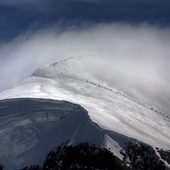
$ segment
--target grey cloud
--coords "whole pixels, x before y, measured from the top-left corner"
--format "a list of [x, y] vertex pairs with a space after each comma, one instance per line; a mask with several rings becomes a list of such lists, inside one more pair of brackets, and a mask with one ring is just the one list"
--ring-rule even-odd
[[155, 88], [160, 87], [166, 87], [168, 90], [170, 83], [170, 53], [169, 49], [170, 43], [170, 29], [165, 29], [155, 28], [144, 24], [136, 27], [121, 23], [119, 24], [100, 24], [80, 29], [73, 26], [73, 27], [64, 31], [55, 27], [38, 32], [34, 34], [27, 34], [20, 37], [9, 43], [1, 45], [0, 50], [1, 61], [0, 64], [0, 91], [4, 90], [20, 82], [27, 77], [30, 76], [35, 69], [40, 66], [55, 61], [72, 56], [89, 55], [93, 57], [93, 64], [90, 64], [89, 59], [85, 62], [77, 61], [75, 68], [81, 70], [83, 74], [90, 76], [92, 79], [101, 80], [111, 85], [117, 84], [120, 88], [127, 85], [124, 81], [131, 83], [133, 89], [138, 84]]

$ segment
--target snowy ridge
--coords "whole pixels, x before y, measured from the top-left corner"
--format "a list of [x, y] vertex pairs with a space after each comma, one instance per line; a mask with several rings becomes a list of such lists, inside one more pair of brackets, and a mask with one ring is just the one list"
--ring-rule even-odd
[[[7, 169], [20, 167], [23, 163], [27, 163], [31, 159], [36, 160], [39, 156], [40, 152], [44, 153], [44, 151], [38, 150], [34, 153], [35, 157], [28, 157], [29, 153], [35, 151], [35, 147], [37, 144], [41, 144], [40, 141], [45, 144], [46, 140], [45, 134], [50, 130], [54, 123], [63, 118], [67, 116], [73, 112], [80, 109], [79, 106], [74, 105], [67, 102], [47, 100], [33, 99], [14, 99], [10, 100], [2, 100], [0, 103], [1, 113], [0, 128], [1, 126], [0, 134], [1, 142], [0, 140], [1, 152], [1, 163], [5, 165]], [[51, 149], [48, 146], [46, 150]]]
[[170, 116], [168, 115], [166, 115], [156, 109], [152, 107], [150, 107], [146, 105], [134, 100], [130, 98], [126, 95], [118, 91], [114, 91], [116, 90], [105, 86], [103, 86], [94, 82], [87, 80], [86, 81], [86, 82], [93, 85], [104, 89], [111, 92], [116, 93], [116, 94], [121, 96], [127, 98], [133, 102], [138, 104], [142, 106], [152, 110], [157, 113], [162, 115], [163, 116], [167, 118], [169, 118], [170, 121]]
[[[119, 92], [116, 88], [108, 86], [102, 82], [91, 81], [91, 79], [87, 75], [75, 70], [73, 62], [78, 59], [73, 57], [54, 64], [37, 69], [30, 78], [27, 79], [22, 83], [14, 88], [4, 91], [0, 95], [1, 102], [4, 103], [4, 99], [13, 99], [17, 101], [17, 98], [29, 98], [37, 100], [41, 103], [41, 99], [46, 99], [47, 102], [50, 99], [66, 101], [80, 105], [85, 109], [82, 113], [78, 112], [75, 116], [70, 116], [71, 114], [63, 113], [56, 117], [54, 116], [55, 110], [51, 109], [48, 113], [48, 108], [40, 108], [31, 110], [29, 109], [25, 114], [25, 108], [18, 107], [24, 109], [20, 111], [17, 110], [11, 121], [7, 119], [2, 119], [2, 130], [0, 135], [6, 134], [6, 127], [11, 126], [11, 122], [16, 122], [20, 125], [30, 124], [32, 118], [37, 124], [45, 124], [41, 126], [50, 129], [52, 123], [52, 132], [55, 129], [57, 136], [55, 140], [53, 138], [54, 133], [41, 133], [42, 128], [38, 129], [36, 135], [30, 135], [30, 141], [35, 141], [35, 146], [30, 145], [30, 150], [24, 152], [31, 156], [31, 148], [37, 146], [43, 146], [45, 141], [48, 143], [44, 136], [49, 135], [49, 140], [53, 139], [54, 141], [53, 147], [69, 139], [71, 143], [76, 143], [86, 141], [102, 145], [109, 148], [120, 158], [122, 158], [120, 151], [124, 146], [124, 142], [126, 142], [132, 138], [136, 139], [155, 147], [166, 149], [170, 149], [170, 133], [169, 135], [170, 127], [170, 121], [168, 116], [159, 111], [159, 108], [153, 108], [130, 98], [125, 94]], [[5, 104], [0, 107], [0, 114], [3, 115], [2, 111], [5, 106]], [[42, 109], [47, 111], [45, 113], [41, 113]], [[59, 121], [61, 117], [66, 117], [60, 121]], [[28, 162], [23, 161], [23, 165]], [[20, 112], [22, 116], [20, 120]], [[12, 144], [14, 142], [9, 139]], [[9, 118], [11, 113], [9, 111]], [[43, 144], [38, 145], [39, 142]], [[84, 113], [84, 116], [80, 115]], [[60, 122], [57, 125], [56, 122]], [[20, 156], [19, 156], [17, 161], [19, 160]], [[13, 160], [11, 157], [9, 160]], [[30, 160], [31, 163], [34, 160]], [[45, 125], [47, 122], [48, 126]]]
[[[4, 139], [0, 143], [1, 149], [0, 147], [1, 164], [5, 165], [5, 169], [21, 168], [27, 165], [34, 164], [41, 164], [44, 158], [48, 151], [60, 144], [69, 140], [69, 144], [76, 144], [84, 141], [88, 142], [92, 144], [94, 143], [112, 149], [118, 157], [122, 158], [122, 155], [120, 153], [121, 148], [120, 145], [124, 146], [123, 142], [129, 141], [127, 137], [123, 137], [123, 135], [111, 133], [106, 130], [102, 130], [99, 126], [93, 123], [88, 116], [86, 111], [78, 105], [73, 104], [63, 101], [50, 100], [40, 99], [31, 99], [21, 98], [19, 99], [2, 100], [0, 103], [1, 113], [4, 113], [1, 115], [0, 128], [1, 126], [0, 135], [1, 139]], [[112, 139], [120, 137], [120, 144]], [[109, 136], [110, 134], [112, 138]]]

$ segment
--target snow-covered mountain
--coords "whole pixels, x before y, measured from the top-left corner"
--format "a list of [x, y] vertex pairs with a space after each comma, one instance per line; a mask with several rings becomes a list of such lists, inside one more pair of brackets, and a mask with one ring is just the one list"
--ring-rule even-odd
[[138, 101], [124, 93], [119, 91], [114, 86], [110, 86], [105, 82], [99, 80], [93, 79], [89, 76], [88, 71], [81, 69], [81, 65], [77, 66], [74, 64], [75, 60], [80, 60], [83, 64], [84, 57], [78, 58], [69, 58], [53, 64], [39, 68], [28, 78], [19, 85], [11, 89], [5, 91], [0, 94], [0, 155], [0, 163], [5, 165], [7, 169], [14, 168], [20, 168], [31, 163], [41, 164], [44, 157], [49, 150], [68, 140], [73, 144], [86, 141], [90, 143], [94, 143], [111, 149], [112, 152], [122, 160], [123, 156], [120, 151], [125, 149], [125, 145], [130, 141], [136, 139], [150, 145], [154, 148], [158, 147], [166, 150], [170, 150], [170, 117], [163, 113], [159, 105], [154, 107], [142, 99]]

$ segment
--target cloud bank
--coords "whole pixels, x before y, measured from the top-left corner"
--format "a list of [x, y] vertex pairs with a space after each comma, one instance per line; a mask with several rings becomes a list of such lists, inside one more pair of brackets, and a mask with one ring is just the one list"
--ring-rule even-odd
[[[97, 79], [114, 86], [118, 81], [121, 89], [121, 86], [127, 87], [128, 81], [134, 90], [136, 85], [139, 84], [144, 86], [147, 85], [155, 90], [157, 86], [169, 90], [170, 84], [170, 49], [169, 51], [170, 43], [170, 30], [157, 28], [147, 25], [133, 26], [121, 23], [117, 24], [112, 24], [101, 24], [90, 26], [86, 26], [83, 28], [71, 27], [65, 30], [64, 31], [56, 27], [51, 28], [39, 31], [35, 33], [27, 33], [6, 44], [1, 44], [0, 49], [0, 92], [15, 85], [31, 75], [36, 68], [49, 63], [73, 56], [92, 56], [83, 63], [81, 61], [77, 61], [75, 69], [82, 70], [82, 73], [88, 75], [97, 80]], [[92, 59], [93, 62], [89, 61]]]

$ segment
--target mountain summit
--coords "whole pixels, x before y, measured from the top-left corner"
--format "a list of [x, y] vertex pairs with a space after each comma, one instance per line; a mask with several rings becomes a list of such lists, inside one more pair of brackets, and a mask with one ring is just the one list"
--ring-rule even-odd
[[[169, 132], [170, 128], [170, 117], [159, 110], [159, 105], [154, 107], [142, 99], [138, 100], [121, 91], [116, 87], [105, 82], [89, 74], [90, 70], [85, 70], [82, 66], [82, 62], [93, 62], [88, 58], [78, 57], [72, 57], [47, 66], [39, 68], [28, 78], [20, 84], [13, 88], [5, 91], [0, 94], [0, 146], [0, 163], [7, 169], [21, 168], [30, 164], [37, 164], [42, 165], [45, 156], [47, 152], [65, 142], [69, 140], [69, 145], [76, 145], [82, 142], [86, 142], [107, 148], [116, 155], [119, 159], [123, 160], [130, 166], [132, 162], [132, 149], [137, 148], [145, 148], [145, 156], [149, 159], [149, 154], [155, 160], [160, 161], [159, 149], [170, 150], [170, 136]], [[137, 97], [142, 94], [136, 94]], [[92, 69], [90, 66], [88, 69]]]

